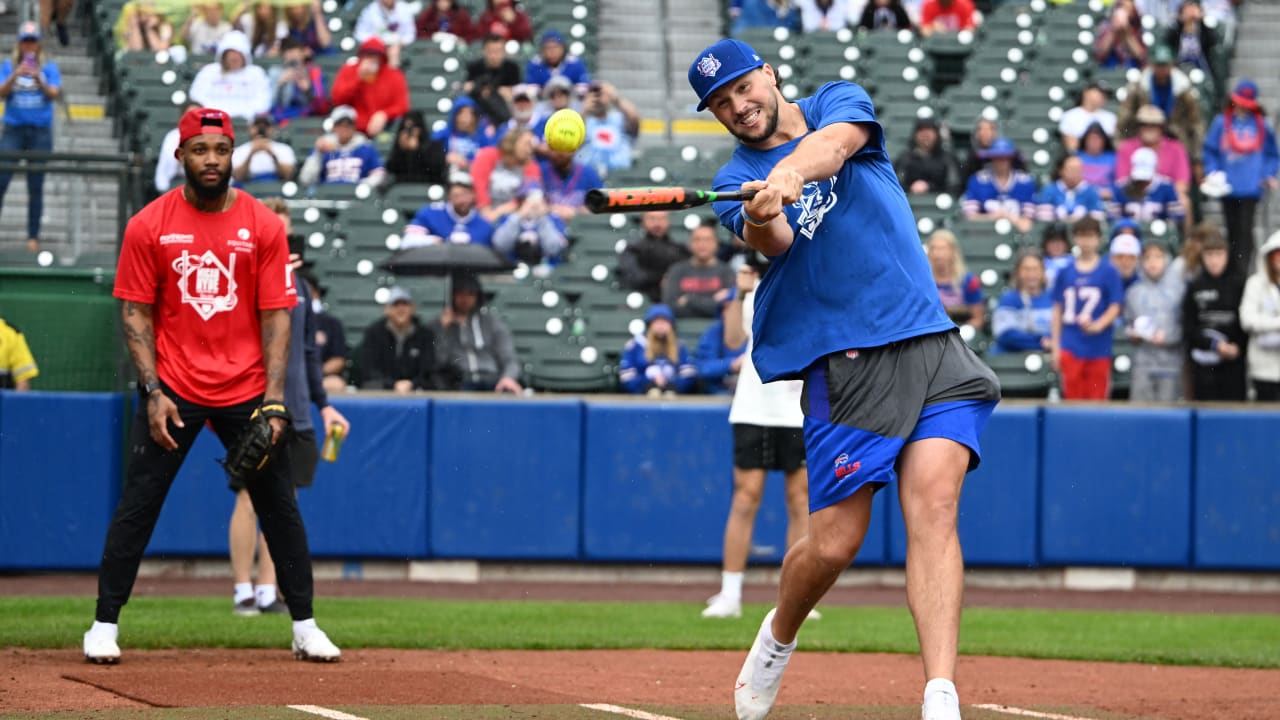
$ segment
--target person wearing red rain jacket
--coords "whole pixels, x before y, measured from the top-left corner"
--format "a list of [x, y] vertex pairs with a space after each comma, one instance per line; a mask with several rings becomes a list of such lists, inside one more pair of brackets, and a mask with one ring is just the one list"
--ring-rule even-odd
[[409, 110], [410, 104], [407, 82], [402, 70], [388, 66], [386, 45], [378, 37], [371, 37], [361, 44], [357, 52], [358, 62], [343, 65], [337, 73], [332, 87], [331, 98], [334, 105], [349, 105], [355, 108], [357, 113], [357, 129], [372, 138], [380, 133]]

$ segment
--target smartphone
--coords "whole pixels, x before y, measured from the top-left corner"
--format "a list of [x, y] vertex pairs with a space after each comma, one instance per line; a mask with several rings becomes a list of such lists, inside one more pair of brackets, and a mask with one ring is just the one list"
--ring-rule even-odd
[[289, 250], [290, 254], [297, 254], [300, 260], [305, 260], [306, 243], [304, 235], [296, 233], [287, 236]]

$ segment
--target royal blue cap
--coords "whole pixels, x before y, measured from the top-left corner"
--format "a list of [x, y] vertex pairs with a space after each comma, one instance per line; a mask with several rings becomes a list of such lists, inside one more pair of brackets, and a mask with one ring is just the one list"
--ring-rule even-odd
[[735, 39], [723, 39], [704, 49], [690, 67], [688, 74], [690, 84], [700, 100], [696, 110], [701, 111], [706, 108], [707, 98], [723, 85], [752, 70], [762, 67], [765, 63], [759, 54], [747, 44]]
[[670, 307], [664, 304], [656, 304], [651, 306], [645, 316], [645, 320], [646, 326], [656, 319], [663, 318], [674, 325], [675, 321], [675, 317]]
[[1011, 158], [1017, 156], [1017, 151], [1016, 147], [1012, 141], [1003, 137], [999, 137], [993, 141], [991, 145], [987, 149], [978, 151], [978, 156], [983, 159], [1006, 158]]
[[545, 44], [550, 41], [557, 43], [563, 46], [565, 42], [561, 33], [553, 29], [549, 29], [542, 34], [539, 45]]

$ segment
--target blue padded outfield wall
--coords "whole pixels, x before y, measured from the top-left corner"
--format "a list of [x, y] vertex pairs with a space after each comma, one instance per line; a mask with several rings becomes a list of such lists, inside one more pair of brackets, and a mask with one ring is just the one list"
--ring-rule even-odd
[[[321, 463], [313, 487], [299, 493], [314, 555], [335, 558], [447, 558], [644, 563], [717, 563], [732, 489], [731, 434], [723, 398], [656, 402], [618, 398], [338, 397], [335, 402], [354, 427], [336, 463]], [[1280, 571], [1280, 475], [1274, 458], [1280, 435], [1280, 409], [1135, 408], [1124, 405], [1036, 405], [1007, 403], [996, 411], [983, 437], [983, 463], [966, 481], [958, 525], [969, 565], [1015, 567], [1087, 565]], [[113, 394], [0, 392], [0, 570], [95, 568], [123, 475], [126, 426], [132, 403]], [[225, 453], [210, 431], [203, 432], [176, 479], [147, 552], [153, 557], [226, 556], [227, 522], [235, 500], [216, 461]], [[856, 565], [901, 565], [906, 558], [906, 540], [895, 489], [878, 494], [871, 527]], [[780, 562], [786, 536], [781, 476], [772, 472], [753, 539], [753, 561]]]

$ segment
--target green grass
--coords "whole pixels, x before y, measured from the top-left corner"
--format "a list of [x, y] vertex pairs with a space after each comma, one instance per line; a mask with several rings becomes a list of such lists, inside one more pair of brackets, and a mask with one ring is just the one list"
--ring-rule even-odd
[[[742, 650], [749, 642], [766, 607], [750, 606], [741, 620], [709, 621], [699, 617], [699, 605], [668, 603], [641, 604], [513, 601], [453, 601], [390, 599], [323, 599], [317, 603], [317, 618], [343, 648], [504, 649], [623, 649], [630, 648]], [[1068, 611], [975, 608], [965, 611], [960, 647], [963, 654], [1280, 669], [1280, 616], [1270, 615]], [[207, 597], [134, 598], [122, 616], [122, 645], [128, 649], [203, 647], [228, 648], [277, 647], [287, 645], [289, 623], [285, 616], [232, 617], [227, 599]], [[868, 607], [823, 607], [824, 619], [806, 625], [801, 634], [801, 647], [813, 651], [914, 653], [917, 649], [911, 618], [905, 609]], [[93, 600], [81, 597], [0, 597], [0, 647], [76, 648], [92, 618]]]

